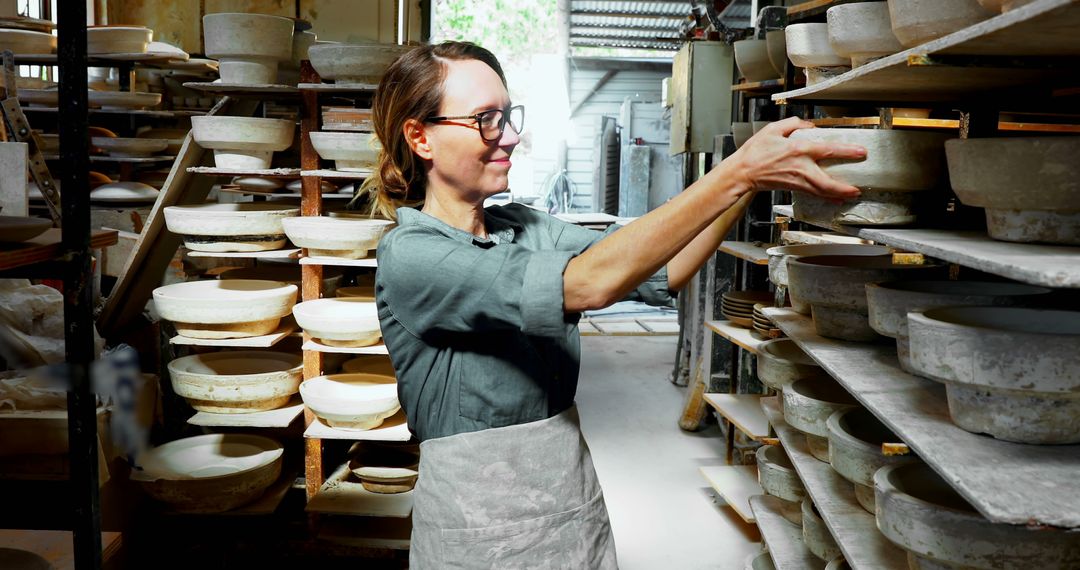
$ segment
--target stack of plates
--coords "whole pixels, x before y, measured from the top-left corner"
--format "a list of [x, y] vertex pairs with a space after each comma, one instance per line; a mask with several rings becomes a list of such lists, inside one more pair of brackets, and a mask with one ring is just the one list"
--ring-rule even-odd
[[766, 339], [772, 339], [779, 338], [784, 335], [781, 330], [774, 324], [770, 318], [763, 313], [764, 308], [771, 305], [761, 303], [754, 305], [752, 317], [752, 331], [757, 336]]
[[723, 294], [721, 312], [724, 317], [736, 325], [751, 329], [753, 325], [754, 307], [758, 304], [771, 304], [773, 300], [773, 294], [767, 291], [730, 291]]

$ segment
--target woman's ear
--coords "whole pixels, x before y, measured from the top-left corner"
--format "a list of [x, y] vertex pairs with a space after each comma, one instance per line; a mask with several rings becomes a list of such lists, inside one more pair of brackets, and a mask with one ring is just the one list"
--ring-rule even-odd
[[433, 156], [424, 123], [415, 119], [407, 119], [403, 126], [403, 133], [406, 141], [412, 151], [423, 160], [432, 160]]

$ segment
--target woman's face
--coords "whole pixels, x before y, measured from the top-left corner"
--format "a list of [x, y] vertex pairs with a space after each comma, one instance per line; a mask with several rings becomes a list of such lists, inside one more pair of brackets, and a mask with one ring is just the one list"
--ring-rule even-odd
[[[430, 169], [428, 173], [429, 186], [448, 187], [457, 191], [468, 201], [477, 202], [508, 189], [508, 173], [511, 166], [510, 156], [521, 139], [508, 124], [499, 140], [490, 142], [482, 140], [476, 121], [472, 119], [458, 119], [425, 124], [429, 156]], [[506, 109], [510, 104], [509, 95], [497, 73], [486, 64], [476, 60], [452, 60], [447, 62], [447, 73], [443, 87], [443, 98], [437, 116], [457, 116], [470, 115], [494, 109]]]

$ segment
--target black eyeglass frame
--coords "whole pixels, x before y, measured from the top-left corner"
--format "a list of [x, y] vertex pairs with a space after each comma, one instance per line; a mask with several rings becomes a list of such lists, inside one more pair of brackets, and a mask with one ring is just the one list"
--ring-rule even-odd
[[[524, 105], [516, 105], [502, 109], [493, 109], [480, 112], [473, 115], [443, 116], [436, 116], [425, 119], [425, 122], [435, 122], [451, 120], [471, 119], [475, 120], [478, 127], [477, 130], [482, 140], [486, 142], [496, 142], [501, 139], [504, 133], [506, 125], [510, 124], [515, 133], [520, 134], [524, 131]], [[500, 122], [498, 135], [494, 138], [490, 139], [485, 137], [483, 131], [482, 122], [486, 115], [497, 112], [501, 112], [503, 116]], [[517, 109], [521, 109], [521, 125], [515, 126], [511, 123], [510, 119], [511, 113]]]

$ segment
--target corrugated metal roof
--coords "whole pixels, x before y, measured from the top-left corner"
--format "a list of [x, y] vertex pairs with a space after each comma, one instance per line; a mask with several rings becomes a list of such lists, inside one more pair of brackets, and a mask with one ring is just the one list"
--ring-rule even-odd
[[684, 16], [691, 11], [690, 1], [684, 0], [657, 1], [643, 0], [571, 0], [571, 13], [600, 13], [633, 14], [667, 15], [672, 16]]
[[681, 46], [681, 42], [676, 42], [672, 41], [664, 42], [610, 38], [573, 37], [570, 42], [572, 46], [587, 47], [606, 47], [619, 48], [642, 49], [676, 51]]
[[691, 3], [687, 0], [570, 0], [571, 46], [584, 46], [671, 50], [677, 50], [681, 36], [680, 28], [691, 15]]
[[683, 21], [687, 20], [687, 14], [677, 18], [668, 17], [660, 18], [644, 18], [631, 16], [621, 17], [602, 16], [598, 15], [572, 14], [570, 18], [571, 26], [610, 27], [618, 28], [622, 27], [645, 28], [643, 27], [662, 28], [678, 30]]
[[571, 37], [605, 37], [628, 38], [669, 39], [677, 40], [682, 38], [677, 29], [648, 28], [631, 28], [625, 27], [619, 28], [593, 27], [571, 26]]

